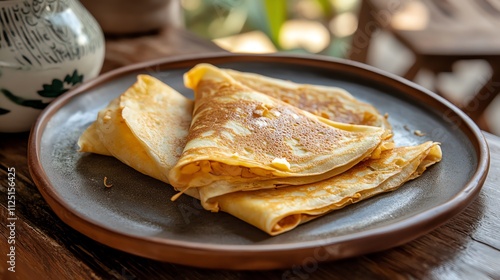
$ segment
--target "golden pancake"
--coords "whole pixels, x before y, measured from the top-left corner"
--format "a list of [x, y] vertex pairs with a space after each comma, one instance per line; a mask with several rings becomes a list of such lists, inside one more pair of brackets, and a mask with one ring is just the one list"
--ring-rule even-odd
[[225, 211], [273, 235], [284, 233], [301, 224], [335, 210], [383, 192], [394, 190], [406, 182], [419, 176], [429, 166], [441, 160], [442, 155], [438, 143], [428, 142], [417, 146], [393, 148], [390, 132], [385, 124], [357, 125], [336, 122], [310, 113], [239, 83], [228, 73], [210, 65], [200, 64], [184, 75], [186, 86], [195, 90], [195, 103], [160, 81], [148, 75], [139, 75], [136, 83], [99, 112], [97, 120], [86, 129], [78, 141], [81, 151], [113, 156], [129, 166], [145, 174], [171, 184], [179, 190], [200, 200], [204, 208], [213, 211]]
[[333, 121], [359, 125], [365, 125], [383, 127], [387, 129], [391, 128], [386, 116], [380, 114], [376, 108], [372, 105], [361, 101], [357, 99], [348, 92], [342, 88], [316, 85], [306, 84], [300, 84], [289, 81], [265, 76], [253, 73], [242, 72], [229, 69], [222, 70], [239, 82], [248, 87], [285, 102], [316, 115]]
[[193, 102], [155, 78], [147, 75], [139, 75], [135, 84], [113, 101], [105, 108], [99, 112], [96, 122], [90, 125], [80, 138], [78, 143], [82, 152], [91, 152], [111, 155], [140, 172], [168, 183], [168, 174], [170, 170], [176, 163], [184, 146], [189, 126], [191, 122], [191, 117]]
[[276, 99], [246, 87], [216, 67], [208, 64], [199, 64], [185, 74], [185, 85], [195, 91], [195, 105], [192, 122], [183, 154], [169, 176], [170, 183], [179, 190], [204, 187], [199, 193], [205, 208], [217, 212], [217, 205], [204, 204], [210, 197], [242, 190], [269, 188], [288, 184], [298, 185], [326, 179], [342, 172], [371, 155], [388, 135], [386, 129], [369, 126], [360, 126], [338, 123], [316, 116]]
[[271, 235], [276, 235], [291, 230], [300, 224], [304, 223], [350, 204], [355, 203], [381, 193], [395, 190], [406, 182], [421, 175], [427, 167], [441, 160], [442, 154], [438, 143], [430, 141], [417, 146], [400, 147], [384, 151], [379, 159], [371, 159], [363, 162], [343, 173], [321, 182], [298, 186], [292, 186], [276, 189], [270, 189], [226, 194], [212, 199], [217, 201], [221, 210], [229, 213], [257, 227]]
[[[103, 155], [112, 156], [110, 152], [106, 148], [102, 142], [100, 141], [95, 122], [92, 122], [82, 134], [79, 138], [77, 143], [80, 149], [78, 150], [81, 152], [85, 152], [99, 154]], [[111, 104], [108, 104], [107, 110], [111, 108]]]

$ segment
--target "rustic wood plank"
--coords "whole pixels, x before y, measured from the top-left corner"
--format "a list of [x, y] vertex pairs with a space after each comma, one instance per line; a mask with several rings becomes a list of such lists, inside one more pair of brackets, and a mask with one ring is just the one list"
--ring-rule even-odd
[[[59, 278], [70, 279], [100, 279], [91, 268], [71, 253], [63, 246], [55, 241], [38, 228], [30, 225], [24, 215], [18, 214], [16, 220], [12, 220], [14, 227], [9, 228], [2, 226], [0, 229], [0, 233], [6, 241], [12, 234], [16, 243], [8, 244], [8, 253], [15, 256], [13, 264], [2, 262], [0, 270], [0, 278], [5, 279], [36, 279], [42, 276], [46, 279], [55, 279]], [[4, 205], [0, 204], [1, 221], [7, 221], [8, 210]], [[13, 274], [8, 268], [12, 268], [16, 271]], [[8, 260], [12, 260], [9, 256]]]
[[135, 63], [156, 59], [163, 57], [204, 52], [223, 52], [222, 49], [210, 41], [202, 39], [181, 29], [173, 27], [167, 26], [155, 33], [147, 34], [140, 37], [111, 37], [106, 39], [105, 54], [105, 61], [101, 72], [103, 73], [116, 68]]

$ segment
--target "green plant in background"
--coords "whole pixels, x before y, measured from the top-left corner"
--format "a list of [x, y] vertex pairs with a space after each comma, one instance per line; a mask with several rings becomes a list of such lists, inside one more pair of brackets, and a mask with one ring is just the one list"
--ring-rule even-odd
[[[295, 19], [305, 19], [321, 23], [327, 30], [332, 19], [341, 13], [349, 11], [354, 11], [357, 7], [359, 0], [235, 0], [183, 0], [183, 5], [185, 9], [185, 22], [188, 29], [205, 38], [214, 39], [256, 30], [264, 32], [278, 51], [308, 52], [301, 47], [290, 50], [283, 47], [280, 38], [283, 27], [287, 21]], [[335, 56], [343, 56], [347, 46], [350, 42], [350, 36], [336, 36], [330, 32], [330, 44], [320, 53]], [[303, 10], [314, 10], [314, 15], [304, 15]]]
[[264, 8], [264, 12], [265, 20], [267, 24], [267, 28], [266, 32], [275, 46], [279, 49], [281, 48], [280, 45], [279, 38], [282, 25], [283, 25], [288, 17], [287, 14], [287, 0], [264, 0], [263, 2]]
[[[294, 17], [290, 13], [290, 3], [293, 3], [295, 1], [283, 0], [262, 0], [264, 18], [267, 25], [264, 29], [267, 34], [273, 43], [277, 48], [281, 50], [281, 46], [279, 38], [282, 27], [285, 22]], [[321, 20], [327, 21], [326, 20], [332, 17], [334, 8], [329, 0], [307, 0], [313, 5], [317, 4], [320, 8], [322, 16]]]

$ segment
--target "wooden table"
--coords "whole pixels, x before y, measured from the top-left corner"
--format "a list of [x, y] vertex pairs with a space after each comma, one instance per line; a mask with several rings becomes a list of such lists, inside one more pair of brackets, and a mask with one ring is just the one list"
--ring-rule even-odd
[[[224, 271], [200, 269], [155, 261], [119, 251], [96, 242], [64, 224], [53, 212], [41, 196], [30, 176], [27, 165], [27, 145], [29, 133], [11, 134], [0, 134], [1, 196], [0, 202], [1, 224], [0, 279], [282, 279], [372, 279], [376, 278], [391, 279], [411, 278], [424, 279], [500, 279], [500, 192], [498, 186], [500, 179], [500, 137], [484, 132], [490, 147], [491, 161], [489, 175], [478, 198], [460, 214], [439, 228], [420, 238], [397, 248], [350, 259], [321, 264], [317, 267], [304, 267], [299, 265], [285, 270], [261, 271]], [[196, 37], [186, 31], [166, 28], [159, 33], [137, 38], [129, 38], [108, 40], [104, 71], [128, 64], [162, 56], [221, 50], [209, 42]], [[8, 211], [7, 198], [8, 168], [15, 168], [16, 180], [16, 244], [16, 273], [8, 272], [8, 239], [10, 231], [6, 224]]]

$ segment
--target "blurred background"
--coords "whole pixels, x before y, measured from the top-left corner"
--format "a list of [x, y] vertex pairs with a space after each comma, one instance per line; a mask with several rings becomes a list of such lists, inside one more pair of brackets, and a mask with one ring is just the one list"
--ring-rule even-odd
[[201, 37], [212, 41], [220, 47], [231, 52], [244, 53], [267, 53], [280, 52], [314, 54], [357, 60], [411, 80], [441, 95], [459, 107], [472, 109], [468, 112], [482, 129], [500, 135], [500, 54], [500, 0], [310, 0], [164, 0], [130, 1], [125, 5], [119, 0], [80, 0], [97, 18], [106, 34], [140, 33], [158, 26], [166, 25], [184, 28]]
[[[344, 58], [348, 58], [354, 34], [357, 29], [362, 1], [358, 0], [223, 0], [182, 0], [181, 4], [186, 28], [204, 38], [211, 40], [219, 46], [231, 52], [248, 53], [271, 53], [275, 52], [308, 53]], [[491, 66], [483, 59], [468, 59], [453, 63], [451, 72], [435, 73], [421, 69], [412, 80], [421, 85], [439, 93], [458, 106], [465, 106], [492, 75]], [[390, 33], [382, 29], [373, 33], [366, 63], [395, 74], [403, 76], [415, 61], [415, 54]], [[422, 28], [423, 21], [428, 20], [429, 13], [423, 5], [418, 5], [421, 1], [405, 1], [411, 3], [405, 6], [405, 11], [391, 18], [406, 29], [411, 30]], [[480, 127], [500, 136], [500, 97], [489, 104], [482, 117], [476, 120]], [[453, 6], [436, 6], [443, 8], [442, 12], [454, 12]], [[452, 1], [433, 1], [437, 2], [454, 2]]]
[[300, 53], [313, 53], [339, 57], [345, 56], [350, 46], [351, 37], [357, 26], [357, 10], [359, 6], [359, 0], [275, 0], [271, 1], [239, 0], [181, 0], [186, 28], [203, 37], [212, 40], [221, 47], [233, 52], [266, 53], [281, 51]]

